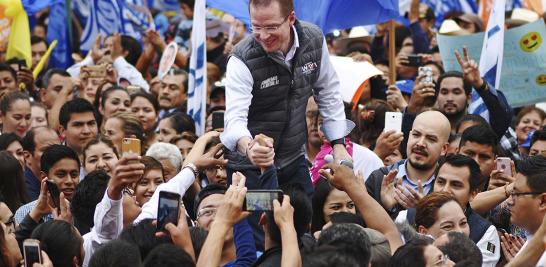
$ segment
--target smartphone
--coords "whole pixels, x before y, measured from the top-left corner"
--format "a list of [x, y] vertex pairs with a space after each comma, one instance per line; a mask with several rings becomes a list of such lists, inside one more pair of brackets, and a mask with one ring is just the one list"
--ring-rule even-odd
[[25, 239], [23, 243], [23, 248], [25, 267], [32, 267], [34, 263], [42, 263], [40, 244], [39, 240], [33, 239]]
[[417, 55], [408, 55], [407, 57], [408, 59], [408, 63], [405, 65], [409, 66], [413, 66], [417, 67], [421, 65], [422, 63], [421, 56]]
[[86, 66], [82, 66], [81, 71], [85, 71], [89, 73], [89, 77], [92, 78], [101, 78], [106, 77], [106, 66], [104, 65], [88, 65]]
[[283, 199], [283, 194], [282, 190], [248, 190], [245, 198], [243, 206], [243, 210], [250, 211], [273, 211], [273, 200], [277, 199], [281, 204]]
[[214, 130], [219, 129], [223, 129], [224, 127], [224, 112], [216, 112], [212, 113], [212, 127]]
[[60, 192], [57, 186], [54, 181], [48, 180], [46, 182], [49, 193], [50, 194], [53, 201], [54, 207], [54, 208], [59, 209], [60, 209]]
[[164, 231], [165, 227], [168, 223], [172, 223], [177, 226], [179, 211], [180, 196], [178, 193], [174, 193], [165, 191], [159, 191], [159, 198], [157, 216], [157, 231]]
[[497, 165], [497, 170], [502, 170], [504, 174], [509, 175], [507, 176], [513, 177], [512, 169], [511, 164], [511, 159], [507, 157], [498, 157], [496, 161]]
[[135, 154], [140, 156], [141, 154], [141, 142], [139, 139], [133, 138], [123, 138], [122, 142], [121, 151], [122, 156], [129, 154]]
[[419, 67], [418, 70], [418, 75], [423, 77], [425, 78], [421, 79], [420, 83], [433, 83], [433, 77], [432, 68], [430, 67]]
[[384, 132], [391, 130], [396, 130], [394, 131], [401, 132], [402, 130], [402, 113], [400, 112], [386, 112], [385, 115], [385, 123]]
[[126, 88], [129, 94], [129, 95], [133, 95], [134, 94], [141, 91], [141, 87], [133, 85], [128, 85]]

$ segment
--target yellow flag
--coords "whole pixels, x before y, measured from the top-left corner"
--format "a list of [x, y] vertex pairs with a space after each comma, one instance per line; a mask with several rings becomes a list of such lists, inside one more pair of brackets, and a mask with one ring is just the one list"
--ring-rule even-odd
[[31, 49], [30, 32], [28, 16], [23, 7], [21, 0], [0, 0], [0, 6], [5, 7], [4, 14], [5, 16], [11, 18], [11, 29], [8, 40], [6, 59], [17, 58], [25, 60], [28, 68], [32, 68], [32, 58]]

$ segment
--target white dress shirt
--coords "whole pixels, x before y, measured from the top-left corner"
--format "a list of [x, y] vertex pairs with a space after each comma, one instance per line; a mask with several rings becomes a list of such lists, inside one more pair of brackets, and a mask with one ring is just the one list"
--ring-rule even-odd
[[88, 266], [89, 262], [95, 251], [108, 242], [117, 238], [123, 229], [123, 221], [122, 198], [118, 200], [114, 200], [110, 199], [106, 190], [102, 200], [96, 207], [94, 215], [94, 226], [89, 233], [83, 235], [83, 245], [85, 253], [83, 264], [84, 267]]
[[[228, 59], [225, 84], [226, 86], [226, 110], [224, 115], [225, 125], [225, 129], [220, 138], [223, 144], [233, 152], [236, 148], [238, 140], [243, 137], [252, 137], [247, 127], [249, 107], [252, 99], [253, 78], [249, 69], [239, 58], [232, 56]], [[327, 139], [331, 141], [344, 137], [349, 134], [354, 126], [354, 122], [346, 120], [342, 98], [340, 91], [340, 83], [334, 68], [330, 61], [328, 49], [325, 39], [323, 39], [321, 64], [319, 76], [313, 87], [314, 96], [318, 106], [320, 114], [324, 120], [322, 129]], [[299, 40], [298, 35], [294, 34], [294, 41], [292, 46], [284, 58], [284, 61], [290, 68], [296, 51], [299, 46]], [[292, 25], [292, 32], [296, 33], [296, 29]]]
[[[540, 267], [545, 267], [546, 265], [546, 252], [544, 252], [537, 263], [533, 266]], [[528, 235], [527, 238], [526, 242], [524, 244], [521, 248], [516, 255], [516, 257], [525, 249], [529, 242], [533, 237], [533, 235]]]
[[[114, 60], [113, 65], [117, 72], [118, 76], [118, 84], [121, 79], [125, 79], [131, 83], [131, 85], [135, 85], [140, 87], [149, 93], [149, 85], [143, 77], [141, 73], [132, 65], [127, 62], [124, 58], [120, 56]], [[89, 55], [85, 59], [80, 62], [73, 65], [66, 70], [72, 77], [79, 77], [81, 67], [95, 64], [93, 60]]]

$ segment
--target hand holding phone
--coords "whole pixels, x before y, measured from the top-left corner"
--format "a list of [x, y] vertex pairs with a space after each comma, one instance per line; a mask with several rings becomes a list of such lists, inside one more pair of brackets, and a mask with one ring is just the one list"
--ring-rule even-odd
[[385, 115], [385, 121], [384, 132], [391, 130], [395, 130], [397, 132], [402, 132], [402, 113], [400, 112], [386, 112]]
[[53, 202], [54, 208], [58, 210], [60, 209], [60, 192], [56, 184], [51, 180], [47, 180], [46, 182], [48, 190], [49, 193]]
[[243, 210], [248, 211], [273, 211], [273, 200], [276, 199], [281, 203], [282, 203], [284, 193], [280, 190], [248, 190], [243, 204]]
[[25, 267], [32, 267], [34, 263], [42, 263], [40, 244], [40, 241], [35, 239], [25, 239], [23, 243], [23, 248]]
[[139, 139], [133, 138], [123, 138], [122, 143], [121, 151], [123, 156], [127, 154], [134, 154], [140, 156], [141, 154], [141, 142]]
[[176, 193], [164, 191], [159, 191], [159, 198], [157, 216], [157, 231], [166, 231], [165, 227], [168, 223], [172, 223], [175, 225], [177, 225], [179, 214], [180, 198], [180, 194]]
[[511, 163], [511, 159], [507, 157], [498, 157], [496, 161], [497, 165], [497, 170], [502, 170], [502, 172], [506, 175], [510, 177], [513, 177], [513, 175]]

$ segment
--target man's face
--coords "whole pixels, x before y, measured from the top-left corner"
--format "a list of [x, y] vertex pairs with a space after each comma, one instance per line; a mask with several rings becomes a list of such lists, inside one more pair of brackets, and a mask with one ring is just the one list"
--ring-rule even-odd
[[17, 85], [16, 81], [11, 74], [11, 72], [7, 71], [0, 71], [0, 91], [9, 90], [17, 90]]
[[209, 231], [212, 223], [216, 214], [216, 209], [222, 205], [224, 198], [224, 194], [212, 194], [202, 200], [198, 208], [197, 217], [197, 226]]
[[481, 173], [483, 177], [489, 177], [492, 171], [495, 167], [495, 155], [491, 146], [477, 143], [476, 142], [466, 141], [459, 149], [459, 154], [467, 156], [473, 159], [479, 164]]
[[73, 87], [73, 83], [70, 77], [65, 77], [58, 74], [55, 74], [51, 76], [48, 86], [45, 90], [41, 90], [41, 94], [40, 92], [42, 102], [46, 105], [48, 109], [50, 109], [58, 96], [59, 92], [64, 89], [68, 90]]
[[65, 158], [56, 162], [48, 171], [47, 178], [54, 181], [58, 188], [60, 192], [63, 192], [65, 196], [68, 200], [71, 200], [77, 186], [79, 182], [79, 172], [80, 170], [78, 164], [74, 159], [69, 158]]
[[434, 168], [440, 156], [447, 148], [447, 142], [444, 131], [447, 129], [441, 129], [441, 125], [432, 120], [422, 119], [418, 117], [414, 122], [413, 126], [408, 139], [407, 152], [409, 164], [417, 169], [424, 170], [429, 170]]
[[72, 113], [70, 119], [67, 124], [67, 128], [63, 132], [65, 135], [67, 146], [73, 149], [80, 155], [84, 146], [93, 138], [97, 135], [98, 130], [96, 120], [92, 112], [86, 112], [82, 113]]
[[308, 135], [308, 144], [315, 147], [320, 148], [322, 142], [320, 137], [318, 133], [318, 116], [319, 114], [318, 107], [313, 97], [310, 97], [308, 101], [306, 112], [307, 133]]
[[457, 201], [464, 210], [467, 204], [474, 198], [477, 192], [470, 192], [470, 172], [469, 168], [465, 166], [461, 167], [455, 167], [447, 163], [442, 165], [438, 172], [434, 185], [434, 192], [448, 192], [452, 194], [457, 200]]
[[267, 53], [271, 53], [279, 51], [285, 53], [289, 50], [291, 35], [291, 25], [293, 25], [295, 21], [295, 13], [293, 12], [287, 16], [283, 16], [281, 13], [281, 8], [279, 2], [275, 1], [271, 1], [269, 5], [265, 6], [258, 6], [250, 5], [250, 10], [251, 22], [255, 39], [263, 48]]
[[[537, 230], [543, 219], [543, 213], [539, 212], [542, 206], [541, 199], [544, 194], [540, 195], [521, 195], [508, 198], [508, 203], [511, 207], [511, 218], [510, 216], [511, 223], [523, 228], [533, 234]], [[533, 191], [527, 184], [527, 177], [520, 173], [517, 173], [513, 190], [514, 193], [524, 193]]]
[[465, 93], [463, 81], [461, 78], [455, 77], [449, 77], [442, 80], [439, 91], [437, 99], [437, 105], [441, 112], [448, 116], [452, 115], [456, 115], [466, 111], [467, 103], [469, 97]]
[[168, 75], [164, 77], [162, 82], [158, 97], [159, 104], [162, 109], [169, 109], [182, 106], [186, 100], [186, 90], [184, 84], [186, 77], [185, 75]]
[[61, 143], [57, 134], [51, 129], [44, 128], [39, 130], [36, 130], [34, 140], [35, 144], [35, 149], [32, 154], [28, 153], [25, 155], [27, 164], [32, 171], [37, 177], [41, 168], [40, 163], [41, 158], [44, 152], [50, 145], [57, 144]]
[[529, 155], [531, 156], [540, 155], [538, 154], [546, 155], [546, 140], [538, 140], [534, 142], [530, 149], [530, 151]]
[[[47, 47], [45, 43], [44, 42], [40, 42], [35, 44], [34, 43], [31, 47], [32, 53], [32, 67], [35, 68], [35, 67], [43, 56], [44, 56], [47, 49]], [[46, 62], [43, 69], [47, 69], [47, 62]]]

